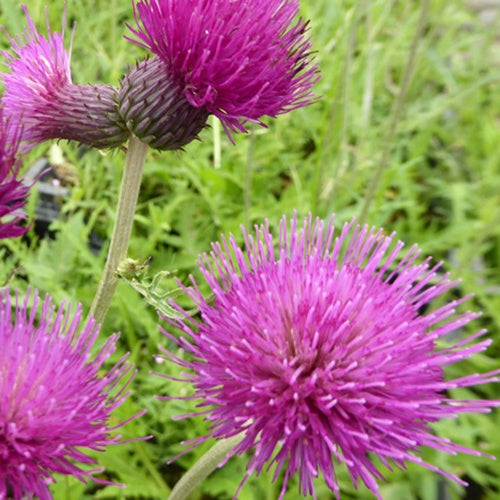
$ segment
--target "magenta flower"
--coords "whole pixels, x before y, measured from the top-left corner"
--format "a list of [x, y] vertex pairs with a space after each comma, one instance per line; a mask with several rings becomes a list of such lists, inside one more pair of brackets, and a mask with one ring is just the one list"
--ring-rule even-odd
[[16, 39], [9, 37], [15, 55], [2, 51], [11, 72], [0, 74], [5, 86], [5, 91], [2, 98], [6, 116], [22, 119], [23, 127], [22, 140], [30, 147], [51, 139], [66, 139], [101, 148], [121, 146], [128, 138], [129, 133], [118, 115], [116, 100], [117, 90], [108, 85], [77, 85], [72, 83], [70, 69], [71, 39], [69, 53], [64, 46], [64, 19], [62, 33], [51, 32], [47, 21], [48, 38], [39, 34], [24, 5], [28, 26], [24, 34]]
[[25, 185], [19, 177], [20, 160], [19, 147], [19, 143], [20, 129], [10, 121], [4, 119], [3, 107], [0, 104], [0, 239], [17, 237], [25, 233], [28, 228], [20, 225], [21, 220], [26, 216], [20, 211], [27, 201], [27, 197], [29, 192], [29, 186]]
[[[0, 498], [22, 499], [33, 495], [42, 500], [51, 499], [47, 484], [53, 482], [52, 473], [70, 474], [81, 480], [91, 480], [107, 483], [92, 476], [104, 468], [81, 469], [80, 464], [96, 464], [95, 460], [85, 454], [84, 448], [101, 451], [109, 444], [119, 444], [120, 437], [112, 432], [126, 422], [113, 427], [108, 424], [110, 413], [121, 404], [129, 394], [126, 389], [134, 374], [130, 375], [132, 367], [123, 356], [111, 369], [103, 373], [105, 363], [114, 352], [118, 335], [112, 335], [99, 351], [92, 352], [100, 329], [91, 320], [78, 332], [82, 313], [80, 305], [72, 315], [69, 306], [62, 305], [56, 312], [49, 296], [41, 303], [36, 292], [23, 298], [17, 296], [13, 305], [8, 290], [3, 289], [0, 299]], [[120, 390], [116, 388], [125, 378], [129, 378]], [[33, 307], [27, 306], [33, 298]]]
[[299, 11], [299, 0], [139, 0], [135, 6], [135, 16], [138, 28], [130, 30], [140, 39], [136, 43], [152, 51], [163, 62], [165, 78], [172, 79], [190, 104], [217, 116], [222, 120], [227, 132], [246, 131], [243, 124], [247, 121], [261, 123], [260, 118], [267, 115], [272, 117], [308, 104], [313, 100], [312, 86], [318, 80], [317, 67], [312, 64], [310, 56], [311, 42], [306, 36], [307, 24], [300, 20], [294, 21]]
[[500, 401], [452, 399], [446, 390], [499, 381], [500, 370], [447, 380], [444, 368], [485, 350], [492, 340], [475, 341], [485, 330], [465, 337], [460, 328], [479, 315], [471, 312], [457, 314], [454, 309], [466, 299], [451, 302], [431, 312], [421, 313], [421, 308], [457, 284], [436, 274], [441, 264], [417, 263], [420, 251], [416, 245], [401, 255], [404, 244], [378, 230], [347, 223], [337, 235], [332, 220], [328, 223], [308, 217], [300, 229], [295, 216], [288, 227], [285, 217], [281, 221], [279, 239], [276, 243], [267, 225], [257, 228], [255, 238], [243, 232], [247, 252], [240, 250], [233, 237], [213, 245], [210, 256], [202, 255], [199, 266], [214, 296], [206, 301], [196, 283], [185, 291], [200, 310], [201, 320], [192, 319], [177, 305], [182, 318], [166, 320], [185, 334], [179, 338], [165, 331], [165, 335], [190, 354], [187, 361], [162, 348], [163, 356], [191, 372], [185, 376], [201, 400], [199, 413], [212, 423], [210, 434], [194, 441], [195, 445], [211, 437], [224, 438], [243, 433], [243, 438], [232, 454], [253, 450], [242, 484], [253, 472], [259, 473], [267, 463], [276, 463], [276, 476], [284, 469], [283, 498], [289, 479], [299, 473], [301, 494], [314, 494], [313, 478], [321, 473], [328, 487], [339, 497], [336, 467], [346, 466], [356, 488], [360, 479], [380, 500], [377, 483], [383, 476], [370, 457], [376, 455], [389, 470], [412, 461], [465, 485], [461, 478], [423, 461], [418, 452], [426, 446], [451, 454], [462, 452], [478, 456], [483, 453], [463, 447], [435, 434], [430, 424], [463, 413], [482, 413], [500, 405]]

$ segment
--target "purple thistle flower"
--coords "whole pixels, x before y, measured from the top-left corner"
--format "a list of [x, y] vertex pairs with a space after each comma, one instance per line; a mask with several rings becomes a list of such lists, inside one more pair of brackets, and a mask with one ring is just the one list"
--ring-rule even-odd
[[22, 140], [31, 146], [53, 139], [67, 139], [100, 148], [118, 147], [128, 139], [129, 134], [117, 111], [117, 90], [110, 85], [77, 85], [72, 83], [70, 69], [71, 39], [69, 53], [64, 46], [64, 19], [62, 33], [51, 33], [47, 19], [48, 38], [39, 34], [24, 5], [28, 26], [24, 35], [14, 39], [7, 34], [15, 55], [2, 51], [11, 72], [0, 74], [5, 86], [5, 90], [2, 100], [7, 116], [22, 120], [23, 126]]
[[25, 185], [19, 177], [19, 169], [21, 164], [19, 152], [19, 143], [20, 129], [10, 122], [4, 119], [3, 108], [0, 103], [0, 239], [16, 237], [21, 236], [29, 229], [20, 225], [20, 221], [25, 218], [24, 214], [20, 213], [20, 209], [26, 204], [29, 191], [29, 186]]
[[[91, 480], [106, 484], [113, 484], [93, 477], [95, 473], [102, 472], [105, 468], [81, 469], [80, 464], [97, 464], [95, 460], [84, 453], [83, 448], [101, 451], [109, 444], [120, 444], [120, 436], [111, 434], [126, 422], [111, 427], [108, 422], [111, 412], [122, 404], [129, 394], [127, 387], [135, 373], [131, 374], [132, 366], [126, 361], [127, 355], [123, 356], [110, 370], [103, 374], [103, 365], [115, 351], [118, 334], [112, 335], [94, 356], [91, 352], [100, 331], [92, 319], [78, 333], [82, 312], [80, 305], [72, 315], [69, 306], [63, 305], [56, 311], [49, 296], [41, 303], [37, 291], [32, 295], [33, 305], [29, 308], [30, 294], [23, 298], [16, 295], [15, 304], [11, 303], [9, 289], [1, 292], [0, 313], [0, 498], [12, 498], [16, 500], [33, 495], [42, 500], [52, 498], [46, 484], [53, 482], [52, 473], [70, 474], [81, 480]], [[125, 378], [129, 378], [120, 390], [116, 388]]]
[[276, 465], [276, 477], [284, 470], [283, 496], [290, 478], [299, 473], [301, 494], [314, 494], [313, 478], [321, 473], [329, 488], [340, 498], [335, 466], [345, 465], [356, 488], [360, 479], [380, 500], [377, 481], [385, 478], [370, 458], [375, 455], [388, 469], [405, 467], [405, 462], [414, 462], [465, 485], [462, 479], [424, 461], [418, 453], [425, 446], [452, 454], [459, 452], [484, 455], [435, 434], [430, 424], [463, 413], [485, 413], [500, 405], [500, 401], [452, 399], [447, 390], [500, 381], [499, 370], [447, 380], [444, 368], [485, 350], [492, 340], [475, 341], [485, 333], [484, 329], [468, 337], [456, 333], [479, 314], [468, 312], [457, 314], [456, 309], [466, 298], [447, 303], [431, 312], [422, 313], [420, 308], [453, 288], [457, 283], [437, 274], [440, 264], [430, 266], [429, 259], [418, 264], [419, 249], [416, 245], [401, 255], [404, 244], [381, 231], [347, 223], [337, 235], [331, 219], [327, 224], [310, 216], [299, 229], [295, 215], [288, 228], [286, 217], [281, 222], [277, 246], [267, 224], [257, 229], [255, 238], [243, 231], [246, 255], [237, 245], [233, 237], [212, 245], [212, 253], [200, 257], [199, 267], [212, 293], [213, 300], [206, 300], [192, 277], [193, 287], [183, 288], [200, 310], [201, 320], [195, 320], [179, 307], [180, 319], [165, 319], [185, 334], [179, 338], [165, 331], [167, 337], [191, 354], [186, 360], [162, 347], [163, 357], [192, 372], [184, 376], [195, 388], [194, 398], [202, 398], [198, 412], [213, 424], [208, 435], [193, 441], [194, 446], [210, 437], [225, 438], [242, 433], [244, 437], [231, 454], [253, 450], [242, 485], [253, 472], [259, 473], [267, 463]]
[[259, 119], [265, 115], [274, 116], [309, 104], [313, 99], [312, 86], [318, 80], [317, 67], [312, 64], [310, 56], [311, 42], [306, 36], [307, 24], [300, 20], [294, 23], [299, 11], [299, 0], [140, 0], [135, 4], [135, 17], [138, 29], [129, 28], [140, 40], [134, 42], [152, 51], [164, 64], [165, 78], [172, 79], [190, 104], [196, 108], [203, 109], [221, 119], [227, 132], [246, 131], [243, 124], [247, 121], [261, 123]]

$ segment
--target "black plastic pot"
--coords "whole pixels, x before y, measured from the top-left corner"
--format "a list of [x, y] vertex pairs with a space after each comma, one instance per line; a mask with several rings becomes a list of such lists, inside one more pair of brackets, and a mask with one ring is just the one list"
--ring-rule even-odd
[[63, 186], [56, 173], [46, 158], [40, 158], [31, 166], [25, 175], [26, 180], [30, 185], [34, 182], [39, 194], [38, 201], [35, 211], [35, 219], [34, 226], [36, 234], [40, 237], [53, 237], [54, 235], [49, 228], [50, 224], [59, 218], [61, 208], [64, 198], [70, 195], [69, 189]]
[[[35, 210], [35, 214], [34, 229], [37, 235], [41, 238], [47, 237], [54, 238], [56, 234], [50, 228], [51, 223], [59, 219], [62, 206], [65, 198], [70, 195], [70, 188], [65, 186], [65, 182], [58, 173], [56, 169], [52, 166], [47, 158], [40, 158], [29, 168], [24, 177], [28, 184], [34, 184], [34, 189], [38, 189], [38, 201]], [[100, 251], [103, 245], [103, 240], [96, 233], [92, 232], [89, 235], [88, 245], [93, 254], [97, 255]]]

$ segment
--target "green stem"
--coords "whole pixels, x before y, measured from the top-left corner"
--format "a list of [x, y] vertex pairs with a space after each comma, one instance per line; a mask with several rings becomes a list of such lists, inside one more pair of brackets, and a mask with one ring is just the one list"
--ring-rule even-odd
[[214, 115], [212, 117], [213, 139], [213, 162], [215, 170], [221, 168], [221, 128], [219, 119]]
[[[342, 69], [343, 76], [341, 85], [342, 97], [339, 104], [336, 99], [332, 99], [329, 115], [323, 138], [318, 169], [314, 181], [314, 192], [312, 204], [312, 212], [318, 215], [325, 212], [325, 207], [329, 211], [331, 202], [334, 198], [334, 193], [337, 188], [338, 180], [342, 176], [347, 160], [348, 133], [351, 84], [351, 71], [359, 19], [359, 13], [363, 0], [358, 0], [353, 8], [349, 20], [350, 26], [347, 35], [347, 44], [344, 65]], [[331, 176], [331, 183], [325, 181], [326, 172], [329, 161], [326, 153], [334, 145], [333, 140], [335, 128], [335, 121], [338, 114], [342, 119], [340, 126], [339, 142], [337, 149], [337, 160]]]
[[245, 221], [245, 226], [248, 231], [252, 230], [251, 229], [251, 194], [252, 180], [253, 162], [253, 158], [256, 140], [255, 135], [255, 129], [251, 124], [249, 127], [250, 139], [248, 143], [247, 157], [246, 162], [245, 169], [244, 192]]
[[392, 144], [396, 131], [404, 106], [412, 74], [414, 69], [418, 46], [420, 41], [427, 17], [431, 0], [422, 0], [421, 9], [419, 19], [405, 67], [399, 92], [394, 103], [390, 121], [385, 137], [382, 144], [382, 153], [375, 173], [370, 182], [360, 216], [358, 220], [360, 224], [364, 223], [368, 213], [370, 206], [373, 201], [384, 171], [388, 164], [392, 148]]
[[244, 437], [244, 432], [226, 439], [220, 440], [206, 453], [195, 463], [193, 467], [186, 472], [174, 487], [168, 499], [169, 500], [186, 500], [189, 494], [193, 492], [198, 485], [214, 471], [217, 467], [242, 440]]
[[328, 195], [329, 200], [335, 199], [335, 193], [339, 180], [343, 175], [348, 162], [349, 128], [351, 97], [352, 67], [359, 21], [359, 14], [363, 0], [358, 0], [354, 8], [352, 24], [349, 31], [344, 71], [342, 98], [342, 121], [340, 135], [340, 141], [337, 160], [333, 178], [333, 184]]
[[364, 88], [362, 106], [361, 130], [362, 142], [363, 142], [367, 133], [371, 120], [371, 116], [373, 104], [374, 77], [375, 63], [375, 53], [374, 32], [372, 18], [372, 6], [370, 2], [365, 3], [365, 29], [367, 34], [366, 55], [366, 68], [364, 82]]
[[97, 323], [102, 324], [108, 310], [118, 283], [116, 272], [117, 267], [126, 256], [130, 238], [144, 164], [148, 146], [132, 135], [129, 143], [125, 167], [122, 179], [114, 227], [104, 271], [95, 297], [91, 307], [90, 313], [95, 319]]
[[162, 491], [166, 493], [170, 492], [170, 489], [163, 479], [153, 463], [151, 461], [148, 454], [145, 449], [145, 445], [143, 441], [137, 441], [135, 444], [135, 448], [139, 456], [142, 461], [144, 466], [153, 479], [157, 485]]

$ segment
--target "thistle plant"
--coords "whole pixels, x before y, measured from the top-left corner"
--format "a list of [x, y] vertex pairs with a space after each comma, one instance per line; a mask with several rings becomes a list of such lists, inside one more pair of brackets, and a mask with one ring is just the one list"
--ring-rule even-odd
[[317, 68], [309, 57], [310, 43], [304, 22], [293, 23], [298, 13], [298, 2], [293, 0], [270, 2], [245, 3], [243, 10], [238, 2], [190, 2], [154, 0], [134, 3], [137, 21], [142, 23], [133, 33], [139, 37], [140, 42], [159, 56], [154, 59], [139, 62], [124, 76], [120, 90], [104, 85], [90, 85], [80, 86], [72, 84], [69, 65], [70, 57], [63, 44], [64, 33], [51, 33], [48, 25], [48, 39], [39, 35], [24, 6], [28, 22], [27, 32], [17, 40], [10, 38], [15, 56], [4, 52], [10, 72], [2, 75], [6, 89], [2, 98], [8, 116], [23, 116], [26, 123], [22, 138], [31, 145], [50, 139], [68, 139], [100, 148], [120, 146], [130, 135], [129, 155], [123, 176], [117, 215], [107, 263], [91, 312], [99, 322], [103, 320], [117, 285], [116, 270], [126, 255], [148, 145], [158, 149], [179, 149], [195, 139], [211, 113], [221, 118], [227, 131], [246, 131], [241, 121], [258, 121], [264, 115], [273, 116], [310, 103], [312, 99], [312, 86], [317, 80]]
[[128, 354], [119, 359], [103, 376], [100, 372], [116, 348], [118, 334], [111, 335], [97, 353], [92, 352], [99, 334], [99, 328], [92, 319], [81, 328], [82, 309], [79, 305], [72, 314], [70, 305], [62, 305], [56, 310], [49, 295], [41, 302], [37, 291], [24, 297], [17, 295], [12, 299], [9, 289], [3, 289], [0, 294], [0, 497], [17, 499], [35, 496], [42, 500], [52, 498], [48, 487], [55, 473], [71, 475], [81, 480], [89, 480], [107, 484], [105, 480], [96, 477], [104, 468], [87, 468], [98, 463], [83, 450], [102, 451], [107, 445], [120, 443], [120, 436], [114, 432], [126, 422], [110, 425], [110, 413], [122, 404], [130, 393], [126, 388], [134, 376], [133, 367], [127, 360]]
[[[137, 28], [131, 28], [137, 43], [153, 52], [158, 58], [157, 70], [192, 107], [217, 116], [222, 122], [226, 132], [246, 132], [244, 123], [248, 121], [262, 124], [262, 116], [274, 116], [309, 104], [313, 99], [312, 87], [318, 79], [317, 68], [310, 60], [311, 43], [306, 34], [308, 24], [300, 20], [295, 22], [299, 9], [298, 1], [258, 0], [250, 2], [229, 2], [225, 0], [202, 1], [198, 0], [141, 0], [134, 5]], [[151, 89], [158, 88], [153, 80]]]
[[[316, 496], [312, 479], [320, 474], [339, 500], [338, 466], [346, 467], [356, 488], [360, 480], [380, 500], [377, 481], [384, 477], [373, 460], [374, 455], [389, 471], [411, 461], [465, 485], [457, 475], [428, 463], [419, 456], [421, 447], [431, 447], [446, 453], [484, 454], [435, 435], [429, 424], [464, 413], [484, 413], [500, 405], [500, 401], [455, 399], [446, 394], [449, 390], [500, 381], [500, 369], [446, 380], [444, 368], [485, 350], [492, 343], [481, 330], [467, 337], [451, 336], [479, 315], [471, 312], [456, 314], [456, 307], [468, 298], [458, 299], [426, 314], [419, 311], [458, 284], [438, 274], [440, 263], [432, 265], [429, 258], [420, 263], [417, 244], [403, 253], [404, 244], [380, 229], [356, 226], [352, 220], [337, 231], [332, 222], [307, 217], [301, 227], [295, 215], [289, 223], [284, 216], [276, 238], [267, 225], [257, 227], [254, 237], [242, 228], [246, 251], [242, 251], [233, 237], [212, 245], [212, 252], [201, 256], [198, 266], [214, 297], [208, 302], [194, 279], [184, 290], [201, 312], [198, 320], [178, 306], [179, 319], [163, 318], [182, 332], [180, 337], [162, 329], [173, 344], [191, 355], [186, 359], [163, 347], [160, 357], [188, 371], [182, 381], [193, 386], [200, 414], [211, 423], [210, 432], [194, 441], [195, 446], [210, 438], [225, 439], [241, 436], [229, 455], [251, 452], [241, 487], [251, 474], [260, 472], [270, 464], [275, 464], [275, 480], [284, 471], [280, 500], [286, 494], [288, 481], [298, 474], [301, 494]], [[187, 491], [182, 483], [171, 498], [185, 498]]]
[[[21, 35], [4, 30], [3, 66], [0, 105], [0, 240], [26, 235], [30, 226], [25, 211], [31, 186], [21, 178], [22, 156], [49, 140], [65, 140], [126, 156], [106, 262], [85, 322], [84, 306], [56, 305], [49, 294], [43, 301], [37, 291], [25, 293], [0, 285], [0, 498], [50, 498], [59, 474], [105, 487], [116, 484], [99, 464], [99, 451], [123, 442], [117, 429], [146, 412], [142, 409], [125, 421], [114, 417], [132, 392], [135, 370], [122, 350], [119, 333], [105, 337], [107, 314], [119, 279], [126, 280], [159, 315], [163, 342], [155, 359], [160, 368], [138, 379], [152, 393], [165, 378], [176, 391], [156, 394], [160, 406], [189, 406], [178, 418], [197, 423], [202, 417], [209, 429], [186, 442], [180, 456], [213, 440], [216, 444], [170, 489], [160, 474], [179, 457], [166, 456], [159, 447], [154, 465], [139, 446], [130, 467], [142, 465], [170, 500], [184, 500], [211, 472], [236, 456], [248, 458], [232, 494], [237, 499], [249, 479], [272, 468], [272, 490], [280, 500], [298, 483], [298, 495], [318, 497], [318, 477], [338, 500], [343, 497], [346, 476], [355, 489], [362, 485], [379, 500], [386, 473], [415, 464], [463, 486], [468, 482], [465, 472], [424, 456], [427, 449], [441, 454], [496, 458], [483, 441], [466, 446], [436, 429], [445, 420], [491, 412], [500, 401], [486, 396], [489, 384], [500, 382], [500, 369], [485, 362], [485, 351], [493, 342], [483, 327], [476, 327], [480, 313], [462, 310], [471, 295], [463, 295], [457, 281], [413, 244], [407, 251], [392, 231], [358, 224], [355, 219], [335, 227], [333, 216], [299, 218], [300, 208], [279, 221], [270, 213], [262, 225], [241, 227], [241, 239], [229, 234], [199, 256], [197, 278], [176, 279], [176, 288], [165, 289], [173, 274], [171, 269], [146, 277], [150, 258], [126, 258], [148, 150], [181, 152], [202, 138], [211, 116], [220, 122], [233, 152], [237, 134], [253, 132], [247, 154], [249, 170], [257, 132], [268, 126], [268, 120], [317, 102], [314, 87], [320, 80], [307, 20], [300, 18], [299, 0], [132, 0], [124, 44], [146, 53], [124, 64], [117, 82], [73, 82], [71, 62], [76, 26], [68, 33], [65, 6], [61, 31], [39, 30], [25, 5], [26, 27]], [[408, 93], [422, 35], [425, 31], [431, 2], [423, 1], [376, 170], [354, 203], [338, 207], [342, 220], [352, 211], [363, 224], [380, 190]], [[316, 170], [303, 176], [319, 196], [326, 178], [322, 151]], [[356, 2], [351, 15], [371, 29], [371, 3]], [[351, 29], [345, 82], [356, 53], [356, 32]], [[128, 341], [136, 358], [151, 352], [147, 343]], [[185, 175], [202, 194], [207, 178]], [[349, 131], [346, 114], [340, 143], [347, 148]], [[334, 36], [325, 51], [337, 50], [340, 41]], [[238, 176], [227, 171], [227, 180], [240, 187]], [[484, 361], [481, 370], [466, 364], [477, 359]], [[170, 440], [179, 441], [172, 430], [165, 427]], [[31, 279], [20, 267], [20, 282]], [[313, 150], [320, 139], [311, 131]], [[127, 313], [135, 316], [134, 306], [126, 303]], [[248, 217], [250, 197], [244, 197]]]

